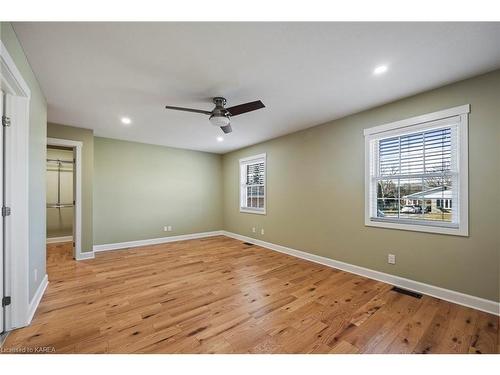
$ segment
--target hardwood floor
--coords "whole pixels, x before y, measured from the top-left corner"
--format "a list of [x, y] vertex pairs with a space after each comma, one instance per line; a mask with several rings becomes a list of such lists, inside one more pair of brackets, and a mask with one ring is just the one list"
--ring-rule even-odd
[[3, 348], [40, 347], [54, 347], [56, 353], [459, 353], [497, 353], [499, 317], [426, 296], [419, 299], [392, 291], [389, 285], [292, 257], [225, 237], [215, 237], [96, 254], [95, 260], [73, 261], [69, 244], [48, 245], [47, 267], [50, 283], [31, 325], [11, 333]]

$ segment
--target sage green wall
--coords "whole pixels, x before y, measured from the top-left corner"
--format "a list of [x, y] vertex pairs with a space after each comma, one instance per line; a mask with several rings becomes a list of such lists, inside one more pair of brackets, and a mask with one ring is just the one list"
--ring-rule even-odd
[[[46, 197], [47, 204], [53, 204], [57, 203], [58, 186], [58, 179], [59, 181], [60, 204], [70, 204], [74, 201], [73, 192], [73, 164], [63, 163], [60, 168], [60, 174], [58, 178], [59, 171], [58, 163], [53, 162], [47, 162], [47, 169], [46, 176], [47, 182], [46, 193]], [[62, 208], [47, 207], [46, 211], [47, 215], [46, 226], [47, 238], [69, 236], [73, 236], [74, 207], [67, 206]], [[47, 158], [59, 160], [72, 161], [74, 157], [72, 150], [67, 150], [52, 148], [47, 148]]]
[[[222, 229], [222, 168], [220, 155], [95, 137], [94, 167], [94, 245], [122, 242], [217, 230]], [[170, 225], [174, 228], [171, 232], [164, 232], [163, 227]]]
[[[7, 50], [30, 89], [31, 93], [29, 116], [29, 208], [30, 215], [29, 220], [29, 298], [32, 299], [45, 274], [46, 264], [45, 254], [46, 228], [45, 217], [46, 213], [45, 204], [45, 173], [47, 105], [44, 95], [32, 70], [14, 31], [10, 23], [0, 22], [0, 37]], [[36, 269], [38, 273], [38, 280], [34, 278]]]
[[[500, 70], [453, 84], [341, 119], [223, 155], [224, 228], [229, 231], [372, 269], [492, 300], [499, 301], [500, 201], [498, 197], [500, 189]], [[468, 238], [462, 237], [368, 227], [364, 227], [364, 144], [363, 129], [377, 125], [467, 103], [471, 104], [469, 128], [470, 234]], [[244, 157], [267, 152], [267, 215], [240, 213], [238, 208], [239, 186], [238, 159]], [[387, 265], [387, 256], [389, 252], [397, 255], [397, 265]], [[265, 229], [265, 235], [251, 233], [252, 226]]]
[[82, 252], [88, 252], [93, 250], [93, 186], [94, 164], [94, 141], [93, 130], [68, 126], [59, 124], [47, 123], [47, 137], [78, 141], [82, 142], [82, 221]]

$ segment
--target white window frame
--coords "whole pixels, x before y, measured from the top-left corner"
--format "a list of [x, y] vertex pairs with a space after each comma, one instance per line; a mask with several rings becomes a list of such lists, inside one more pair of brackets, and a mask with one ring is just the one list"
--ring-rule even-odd
[[[470, 111], [470, 104], [459, 106], [398, 121], [369, 128], [364, 130], [365, 142], [365, 226], [434, 233], [451, 235], [468, 236], [469, 227], [468, 222], [468, 117]], [[447, 226], [440, 222], [432, 223], [427, 222], [417, 223], [408, 223], [384, 220], [371, 217], [370, 206], [371, 208], [372, 185], [370, 172], [371, 162], [371, 145], [373, 140], [431, 129], [436, 126], [432, 122], [445, 119], [459, 115], [460, 120], [457, 128], [458, 134], [458, 145], [459, 149], [457, 154], [458, 174], [458, 209], [457, 213], [459, 218], [458, 225], [454, 226]]]
[[[241, 213], [250, 213], [255, 214], [266, 215], [267, 199], [267, 157], [266, 153], [256, 155], [240, 159], [239, 160], [239, 193], [239, 205]], [[246, 186], [245, 182], [246, 176], [246, 166], [249, 164], [259, 163], [264, 162], [264, 208], [252, 208], [243, 206], [244, 197], [246, 198]], [[243, 188], [245, 185], [245, 189]]]

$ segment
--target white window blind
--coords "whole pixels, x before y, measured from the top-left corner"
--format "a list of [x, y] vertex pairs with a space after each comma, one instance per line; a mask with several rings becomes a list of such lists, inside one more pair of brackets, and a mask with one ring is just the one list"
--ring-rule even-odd
[[259, 213], [265, 213], [266, 201], [266, 158], [265, 154], [263, 154], [240, 160], [240, 211], [244, 212]]
[[[430, 121], [418, 122], [410, 126], [406, 121], [402, 127], [391, 126], [385, 131], [374, 132], [367, 135], [367, 179], [366, 215], [365, 222], [368, 226], [376, 222], [380, 226], [393, 228], [429, 231], [429, 227], [448, 228], [453, 232], [442, 230], [446, 233], [453, 233], [454, 229], [461, 234], [465, 233], [462, 223], [467, 211], [463, 205], [467, 205], [466, 198], [466, 160], [463, 155], [466, 151], [466, 144], [461, 137], [466, 137], [466, 124], [467, 116], [456, 115], [443, 118], [435, 118]], [[440, 233], [440, 229], [431, 231]], [[383, 225], [392, 223], [397, 225]]]

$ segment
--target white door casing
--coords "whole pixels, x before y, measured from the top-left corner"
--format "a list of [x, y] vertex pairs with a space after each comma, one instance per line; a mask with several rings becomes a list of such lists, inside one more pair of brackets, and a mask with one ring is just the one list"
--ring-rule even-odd
[[28, 172], [29, 160], [29, 106], [31, 95], [30, 90], [3, 43], [0, 40], [0, 66], [1, 70], [0, 85], [5, 94], [5, 113], [10, 119], [11, 125], [5, 129], [5, 148], [4, 152], [5, 162], [4, 179], [5, 177], [4, 191], [6, 203], [11, 209], [11, 214], [6, 217], [3, 235], [5, 239], [4, 257], [4, 292], [11, 297], [11, 304], [4, 309], [5, 332], [28, 324], [29, 294], [29, 196], [28, 184], [29, 180]]
[[[3, 301], [4, 293], [4, 287], [3, 283], [4, 279], [4, 266], [3, 261], [4, 255], [3, 232], [3, 217], [2, 219], [2, 223], [0, 223], [0, 297]], [[3, 201], [3, 131], [0, 131], [0, 196]], [[4, 331], [4, 310], [3, 306], [0, 306], [0, 333]], [[3, 107], [4, 99], [4, 92], [0, 90], [0, 118], [2, 118], [4, 111]]]

